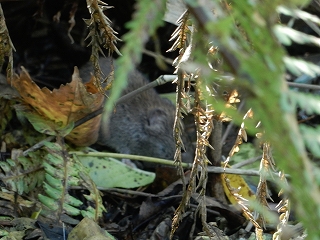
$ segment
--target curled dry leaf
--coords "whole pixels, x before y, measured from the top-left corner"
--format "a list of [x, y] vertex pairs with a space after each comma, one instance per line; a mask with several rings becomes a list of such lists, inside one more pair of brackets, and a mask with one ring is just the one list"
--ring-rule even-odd
[[[20, 94], [23, 104], [29, 105], [28, 112], [31, 109], [33, 115], [38, 115], [54, 123], [54, 129], [53, 130], [59, 134], [59, 130], [64, 128], [101, 107], [103, 100], [103, 95], [99, 93], [91, 83], [88, 83], [88, 87], [83, 84], [80, 78], [78, 69], [75, 67], [71, 82], [61, 86], [59, 89], [55, 89], [52, 91], [46, 88], [40, 89], [32, 80], [26, 69], [22, 68], [20, 76], [16, 75], [13, 79], [12, 84]], [[66, 137], [69, 141], [78, 146], [87, 146], [92, 144], [97, 140], [100, 124], [101, 115], [99, 115], [74, 129]]]

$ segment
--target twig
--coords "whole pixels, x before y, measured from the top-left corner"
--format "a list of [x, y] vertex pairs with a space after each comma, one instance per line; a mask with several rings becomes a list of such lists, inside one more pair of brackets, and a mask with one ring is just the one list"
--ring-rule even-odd
[[27, 156], [29, 152], [35, 151], [36, 150], [42, 147], [43, 147], [45, 142], [49, 142], [53, 140], [56, 137], [54, 136], [50, 136], [45, 139], [39, 142], [23, 152], [23, 156]]
[[137, 196], [148, 197], [158, 198], [164, 201], [167, 200], [179, 198], [182, 198], [182, 196], [181, 194], [168, 196], [163, 196], [155, 194], [148, 193], [137, 191], [127, 189], [113, 188], [104, 188], [98, 187], [99, 190], [102, 190], [108, 192], [112, 192], [125, 194], [129, 194]]
[[[232, 174], [241, 175], [256, 176], [260, 176], [260, 172], [256, 170], [252, 170], [236, 169], [231, 168], [215, 167], [208, 167], [208, 172], [217, 173], [221, 173]], [[273, 173], [274, 176], [277, 177], [278, 177], [278, 175], [277, 173]]]
[[316, 85], [309, 84], [299, 83], [291, 82], [287, 82], [288, 86], [293, 87], [305, 89], [316, 90], [320, 90], [320, 86]]
[[[110, 157], [120, 159], [129, 159], [134, 160], [147, 162], [151, 162], [157, 164], [162, 164], [171, 166], [175, 166], [176, 165], [173, 160], [167, 160], [159, 158], [150, 157], [144, 156], [135, 155], [125, 154], [114, 153], [100, 152], [91, 152], [87, 153], [78, 151], [71, 151], [70, 154], [75, 154], [79, 156], [85, 156], [104, 157]], [[182, 163], [182, 166], [185, 168], [191, 168], [193, 164], [189, 163]]]
[[238, 163], [231, 166], [231, 168], [236, 169], [237, 169], [250, 164], [257, 161], [258, 159], [259, 161], [262, 157], [262, 155], [248, 159], [244, 161], [242, 161]]
[[[91, 152], [87, 153], [78, 151], [71, 151], [70, 154], [75, 154], [81, 156], [85, 156], [106, 157], [110, 157], [120, 159], [124, 159], [122, 158], [141, 161], [150, 162], [157, 164], [169, 165], [170, 166], [175, 166], [175, 164], [173, 160], [168, 160], [157, 158], [142, 156], [137, 155], [121, 154], [117, 153], [95, 152]], [[208, 172], [217, 173], [235, 174], [238, 175], [261, 176], [260, 175], [259, 171], [255, 170], [233, 169], [234, 168], [212, 167], [208, 167]], [[182, 166], [187, 169], [191, 169], [192, 165], [191, 163], [182, 163]], [[278, 173], [274, 173], [274, 177], [278, 177]], [[200, 169], [197, 170], [200, 171]]]
[[122, 97], [120, 97], [116, 103], [116, 105], [120, 103], [124, 102], [133, 97], [144, 91], [149, 90], [147, 89], [153, 88], [157, 86], [162, 85], [166, 83], [171, 82], [176, 79], [177, 76], [175, 75], [162, 75], [153, 81], [127, 94]]
[[153, 52], [146, 49], [143, 49], [142, 53], [143, 51], [143, 53], [156, 59], [156, 58], [160, 58], [167, 63], [171, 65], [173, 64], [173, 60], [169, 58], [167, 58], [160, 54], [157, 54]]
[[99, 188], [99, 190], [102, 190], [108, 192], [116, 192], [124, 194], [129, 194], [137, 196], [150, 197], [159, 197], [158, 195], [149, 193], [142, 192], [128, 189], [112, 188]]

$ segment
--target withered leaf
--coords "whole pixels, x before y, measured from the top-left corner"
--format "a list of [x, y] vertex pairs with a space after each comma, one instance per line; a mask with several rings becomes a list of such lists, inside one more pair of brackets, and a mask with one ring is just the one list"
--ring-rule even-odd
[[[88, 92], [86, 86], [81, 81], [78, 69], [75, 67], [71, 82], [61, 86], [59, 89], [55, 89], [52, 91], [46, 88], [40, 89], [32, 80], [26, 69], [22, 68], [20, 76], [16, 75], [13, 79], [12, 84], [20, 94], [23, 104], [29, 105], [27, 119], [30, 114], [38, 115], [52, 122], [48, 128], [48, 132], [52, 133], [54, 130], [57, 134], [61, 134], [59, 131], [78, 120], [101, 107], [104, 98], [102, 94], [96, 93]], [[66, 138], [74, 144], [80, 146], [85, 146], [90, 145], [97, 140], [101, 117], [97, 116], [78, 127], [73, 130]], [[35, 124], [33, 120], [33, 125]]]

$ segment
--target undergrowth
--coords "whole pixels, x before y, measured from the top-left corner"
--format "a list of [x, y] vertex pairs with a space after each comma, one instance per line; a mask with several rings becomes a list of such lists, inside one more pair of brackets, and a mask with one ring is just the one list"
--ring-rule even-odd
[[[184, 192], [182, 200], [174, 215], [171, 235], [173, 235], [190, 203], [190, 198], [193, 193], [199, 193], [199, 205], [197, 211], [201, 217], [202, 224], [208, 236], [214, 236], [207, 223], [205, 197], [209, 162], [206, 153], [210, 145], [209, 136], [214, 129], [213, 121], [232, 121], [240, 126], [238, 137], [226, 160], [225, 165], [249, 134], [257, 134], [263, 150], [260, 169], [260, 178], [256, 198], [259, 204], [250, 206], [260, 213], [258, 217], [253, 215], [249, 206], [237, 191], [227, 184], [230, 190], [242, 207], [243, 212], [256, 228], [256, 237], [262, 240], [268, 196], [266, 181], [272, 171], [279, 173], [281, 179], [278, 183], [285, 195], [279, 207], [280, 217], [279, 230], [273, 235], [274, 239], [281, 239], [281, 228], [288, 224], [290, 200], [298, 217], [306, 229], [309, 239], [318, 239], [320, 214], [319, 168], [309, 158], [307, 151], [315, 157], [320, 157], [319, 142], [319, 127], [314, 128], [298, 122], [296, 116], [297, 107], [309, 114], [319, 114], [319, 97], [289, 88], [285, 78], [286, 70], [296, 74], [318, 76], [320, 70], [319, 66], [292, 58], [285, 51], [284, 46], [294, 42], [318, 45], [319, 38], [301, 33], [279, 22], [279, 15], [284, 14], [294, 19], [298, 18], [318, 28], [320, 22], [319, 18], [298, 9], [297, 1], [205, 1], [187, 0], [181, 6], [184, 12], [177, 22], [177, 29], [172, 35], [173, 45], [170, 51], [180, 51], [174, 62], [177, 87], [175, 133], [177, 149], [175, 156], [175, 162], [182, 179], [181, 149], [183, 149], [181, 119], [184, 113], [192, 113], [196, 124], [197, 142], [194, 163], [191, 170], [191, 178]], [[68, 154], [59, 134], [56, 143], [46, 143], [41, 152], [41, 159], [34, 160], [32, 152], [27, 156], [10, 159], [0, 165], [4, 173], [1, 176], [7, 188], [20, 194], [29, 192], [41, 185], [45, 194], [36, 195], [47, 215], [54, 219], [59, 219], [61, 214], [90, 216], [98, 220], [104, 210], [99, 192], [75, 158]], [[101, 13], [109, 7], [101, 1], [87, 0], [91, 18], [85, 21], [90, 29], [90, 43], [97, 84], [102, 92], [99, 81], [103, 79], [97, 62], [98, 54], [102, 47], [123, 55], [116, 60], [117, 66], [126, 66], [115, 70], [116, 79], [113, 83], [113, 90], [105, 107], [105, 112], [110, 113], [116, 100], [125, 86], [128, 73], [140, 62], [144, 44], [161, 24], [166, 11], [166, 0], [139, 0], [136, 4], [136, 11], [132, 19], [127, 25], [129, 32], [122, 37], [126, 44], [119, 51], [114, 43], [119, 40], [110, 26], [110, 20]], [[1, 36], [0, 46], [1, 52], [0, 64], [5, 57], [9, 57], [7, 72], [10, 79], [12, 68], [12, 45], [2, 12], [0, 12]], [[83, 185], [91, 194], [84, 197], [95, 206], [79, 211], [83, 203], [68, 194], [68, 188]], [[245, 100], [249, 111], [245, 117], [236, 110], [237, 102]], [[219, 93], [218, 87], [230, 90], [228, 96]], [[189, 96], [191, 87], [195, 90], [194, 99]], [[290, 174], [290, 184], [286, 182], [285, 174]], [[224, 181], [228, 182], [228, 178], [224, 174]], [[25, 160], [31, 156], [30, 162]]]

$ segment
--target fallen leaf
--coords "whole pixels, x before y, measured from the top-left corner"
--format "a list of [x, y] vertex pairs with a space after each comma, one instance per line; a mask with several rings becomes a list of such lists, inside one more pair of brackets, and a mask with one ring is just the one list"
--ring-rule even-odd
[[77, 156], [84, 166], [89, 169], [89, 174], [91, 178], [95, 183], [98, 187], [107, 188], [117, 187], [126, 188], [134, 188], [147, 185], [153, 182], [155, 178], [155, 173], [150, 172], [141, 170], [141, 169], [129, 167], [129, 166], [113, 158], [107, 157], [98, 157], [92, 156], [86, 155], [88, 156]]
[[225, 177], [229, 180], [229, 184], [232, 188], [236, 189], [237, 194], [248, 200], [256, 200], [255, 195], [246, 182], [242, 177], [242, 176], [234, 174], [225, 174], [221, 174], [222, 182], [224, 190], [225, 193], [227, 197], [232, 204], [237, 204], [238, 202], [234, 196], [232, 192], [231, 193], [225, 181]]
[[100, 226], [95, 222], [91, 219], [86, 217], [71, 231], [68, 237], [68, 239], [76, 240], [80, 239], [95, 240], [114, 240], [115, 238], [107, 232], [100, 228]]
[[[68, 129], [70, 125], [92, 112], [100, 108], [104, 98], [102, 94], [96, 92], [91, 89], [89, 93], [86, 87], [82, 82], [77, 68], [75, 67], [71, 82], [61, 86], [59, 89], [55, 89], [52, 91], [46, 88], [40, 89], [32, 80], [26, 69], [22, 68], [20, 76], [15, 76], [12, 81], [12, 85], [17, 89], [21, 97], [23, 105], [29, 105], [25, 108], [27, 118], [34, 119], [30, 122], [37, 128], [38, 124], [42, 132], [46, 132], [43, 123], [36, 124], [37, 117], [31, 115], [40, 116], [48, 120], [48, 125], [47, 133], [52, 135], [61, 134], [61, 130]], [[74, 129], [66, 138], [67, 139], [74, 144], [78, 146], [87, 146], [92, 144], [97, 140], [100, 124], [101, 115], [99, 115]], [[69, 133], [64, 130], [65, 134]], [[91, 84], [89, 88], [93, 88]]]

